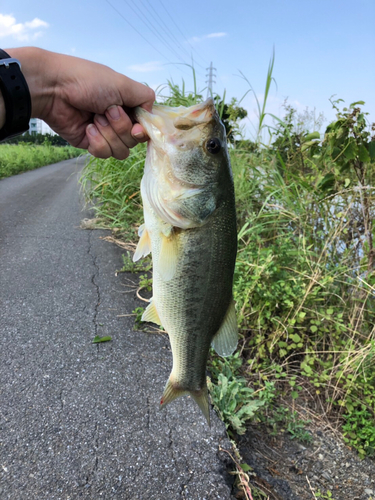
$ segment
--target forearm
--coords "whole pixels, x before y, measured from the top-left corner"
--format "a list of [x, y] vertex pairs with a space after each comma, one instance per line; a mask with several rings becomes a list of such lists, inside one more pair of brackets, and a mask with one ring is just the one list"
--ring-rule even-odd
[[[21, 69], [29, 88], [31, 99], [31, 117], [38, 117], [42, 118], [52, 104], [53, 100], [53, 90], [54, 84], [50, 74], [51, 58], [51, 53], [44, 50], [32, 47], [23, 47], [25, 48], [4, 49], [11, 57], [19, 60], [21, 64]], [[6, 111], [3, 96], [0, 89], [0, 130], [5, 125], [6, 119]]]
[[52, 105], [53, 97], [54, 80], [51, 73], [53, 69], [52, 53], [45, 50], [33, 47], [22, 47], [24, 48], [4, 49], [10, 56], [19, 60], [21, 64], [21, 69], [29, 88], [32, 105], [32, 112], [31, 117], [35, 117], [42, 118], [47, 112], [48, 107]]

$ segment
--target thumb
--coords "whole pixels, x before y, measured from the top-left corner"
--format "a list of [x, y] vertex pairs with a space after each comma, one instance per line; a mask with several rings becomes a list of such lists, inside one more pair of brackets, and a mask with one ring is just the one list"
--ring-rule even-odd
[[145, 110], [151, 111], [153, 104], [155, 100], [155, 94], [154, 90], [141, 83], [135, 81], [121, 74], [121, 83], [119, 86], [120, 93], [123, 100], [123, 105], [132, 108], [138, 106], [142, 106]]

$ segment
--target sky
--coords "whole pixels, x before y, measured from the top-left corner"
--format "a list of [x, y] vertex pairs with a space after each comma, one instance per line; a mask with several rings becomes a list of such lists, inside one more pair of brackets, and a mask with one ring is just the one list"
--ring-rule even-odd
[[[375, 0], [234, 0], [192, 0], [188, 2], [165, 0], [67, 0], [63, 1], [39, 0], [0, 0], [0, 45], [3, 49], [30, 45], [99, 62], [159, 90], [168, 79], [180, 84], [183, 78], [187, 89], [193, 89], [192, 71], [187, 65], [194, 61], [199, 91], [207, 87], [207, 69], [211, 62], [215, 69], [213, 91], [230, 99], [235, 96], [248, 111], [248, 118], [243, 121], [245, 134], [249, 139], [253, 136], [257, 121], [257, 107], [253, 92], [262, 103], [269, 60], [275, 50], [274, 79], [265, 110], [281, 118], [285, 115], [285, 100], [301, 114], [306, 110], [324, 114], [325, 120], [321, 131], [336, 117], [329, 98], [343, 99], [346, 105], [359, 100], [366, 102], [363, 110], [369, 112], [368, 121], [375, 122]], [[241, 73], [247, 78], [254, 90], [246, 93], [250, 88]]]

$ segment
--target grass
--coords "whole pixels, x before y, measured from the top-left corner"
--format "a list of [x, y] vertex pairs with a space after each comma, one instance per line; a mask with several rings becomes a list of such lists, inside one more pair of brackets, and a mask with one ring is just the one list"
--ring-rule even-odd
[[[214, 404], [232, 436], [245, 431], [248, 422], [267, 421], [272, 433], [281, 427], [293, 438], [309, 441], [306, 425], [284, 401], [292, 401], [295, 408], [300, 402], [322, 409], [322, 416], [340, 428], [346, 441], [363, 457], [375, 453], [375, 376], [373, 370], [375, 355], [375, 230], [373, 222], [375, 215], [375, 141], [359, 101], [341, 109], [339, 101], [333, 101], [338, 118], [327, 127], [323, 141], [317, 131], [308, 130], [291, 107], [286, 107], [286, 114], [270, 131], [271, 142], [267, 145], [261, 143], [266, 113], [266, 99], [260, 104], [258, 100], [259, 122], [255, 127], [256, 144], [241, 139], [230, 151], [236, 193], [239, 247], [234, 280], [234, 289], [241, 339], [239, 352], [225, 360], [212, 356], [210, 390]], [[139, 188], [146, 148], [140, 144], [124, 163], [113, 160], [95, 160], [86, 168], [83, 179], [88, 199], [96, 201], [95, 214], [110, 227], [117, 228], [128, 238], [136, 239], [135, 230], [143, 222]], [[192, 93], [170, 81], [170, 96], [162, 99], [169, 105], [192, 104], [203, 99], [195, 87]], [[266, 97], [272, 81], [273, 57], [266, 77]], [[216, 95], [217, 103], [225, 101]]]
[[51, 146], [47, 144], [41, 145], [36, 145], [20, 143], [16, 145], [12, 144], [0, 144], [0, 179], [4, 178], [47, 165], [78, 156], [82, 154], [82, 150], [68, 146], [63, 147]]
[[135, 231], [143, 216], [140, 192], [140, 180], [143, 174], [143, 169], [146, 152], [146, 144], [140, 144], [131, 150], [131, 154], [125, 162], [112, 158], [105, 160], [92, 158], [85, 168], [81, 181], [82, 188], [86, 194], [87, 200], [95, 203], [94, 207], [96, 219], [104, 221], [110, 229], [121, 229], [117, 234], [118, 237], [129, 237], [133, 240], [137, 239]]

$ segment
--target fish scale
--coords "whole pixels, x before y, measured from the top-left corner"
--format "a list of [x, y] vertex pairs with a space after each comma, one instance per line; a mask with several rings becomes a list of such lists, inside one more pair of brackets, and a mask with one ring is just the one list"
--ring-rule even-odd
[[[226, 285], [231, 276], [223, 276], [223, 254], [219, 247], [220, 243], [215, 236], [218, 232], [215, 224], [211, 223], [212, 228], [186, 230], [183, 234], [184, 246], [185, 250], [183, 259], [177, 270], [175, 277], [169, 281], [164, 281], [157, 272], [154, 277], [154, 295], [156, 303], [160, 305], [159, 315], [162, 322], [170, 336], [173, 358], [179, 368], [177, 374], [177, 366], [172, 372], [180, 383], [181, 388], [188, 390], [193, 388], [197, 390], [201, 387], [205, 380], [207, 356], [212, 339], [219, 329], [232, 298], [231, 291]], [[201, 259], [208, 241], [212, 250], [207, 254], [207, 258]], [[195, 364], [199, 368], [194, 371], [189, 368]], [[230, 268], [226, 263], [224, 270]], [[221, 218], [218, 212], [217, 217]]]

